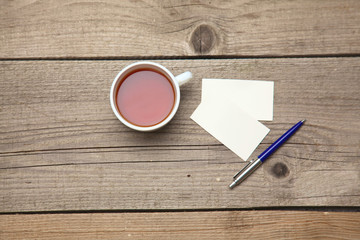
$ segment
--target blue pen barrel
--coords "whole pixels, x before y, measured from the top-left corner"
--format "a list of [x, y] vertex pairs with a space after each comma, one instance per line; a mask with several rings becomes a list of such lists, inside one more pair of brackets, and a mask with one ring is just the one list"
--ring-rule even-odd
[[274, 152], [289, 138], [298, 130], [303, 123], [305, 121], [303, 120], [296, 124], [286, 132], [269, 147], [257, 157], [260, 159], [262, 163], [263, 162]]

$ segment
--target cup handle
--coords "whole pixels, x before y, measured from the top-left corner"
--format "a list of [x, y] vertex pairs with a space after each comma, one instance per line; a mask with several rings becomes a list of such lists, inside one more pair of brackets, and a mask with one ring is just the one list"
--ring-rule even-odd
[[175, 79], [178, 82], [179, 86], [180, 86], [189, 81], [192, 77], [192, 73], [188, 71], [186, 72], [185, 72], [181, 74], [176, 76]]

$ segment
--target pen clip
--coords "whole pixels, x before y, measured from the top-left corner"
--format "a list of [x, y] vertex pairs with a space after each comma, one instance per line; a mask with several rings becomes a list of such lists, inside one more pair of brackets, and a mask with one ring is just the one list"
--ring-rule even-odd
[[254, 159], [253, 159], [247, 163], [242, 169], [233, 176], [233, 179], [235, 179], [243, 172], [249, 167], [249, 165], [253, 163], [254, 161]]

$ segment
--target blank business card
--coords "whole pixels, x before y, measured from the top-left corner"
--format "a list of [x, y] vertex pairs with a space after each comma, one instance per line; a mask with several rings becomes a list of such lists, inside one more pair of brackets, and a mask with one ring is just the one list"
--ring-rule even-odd
[[260, 143], [270, 130], [245, 111], [236, 103], [230, 99], [222, 97], [223, 98], [209, 98], [202, 102], [194, 112], [191, 117], [193, 120], [232, 151], [245, 161], [249, 158], [252, 153]]
[[240, 106], [242, 110], [250, 115], [257, 120], [273, 121], [273, 117], [274, 86], [274, 81], [245, 80], [230, 79], [202, 79], [202, 102], [207, 102], [210, 98], [210, 100], [215, 98], [218, 99], [227, 98], [231, 100]]

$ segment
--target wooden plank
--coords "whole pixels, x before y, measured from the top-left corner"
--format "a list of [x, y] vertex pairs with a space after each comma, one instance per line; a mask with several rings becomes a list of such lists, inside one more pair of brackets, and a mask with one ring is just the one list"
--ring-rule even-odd
[[170, 239], [288, 239], [360, 239], [360, 212], [317, 212], [295, 211], [226, 211], [224, 212], [184, 212], [152, 213], [103, 213], [81, 214], [62, 214], [0, 215], [0, 238], [6, 239], [106, 239]]
[[[166, 127], [155, 133], [137, 133], [123, 126], [113, 115], [108, 101], [110, 85], [115, 74], [131, 61], [4, 61], [0, 62], [0, 191], [2, 198], [0, 202], [0, 212], [113, 209], [173, 209], [228, 208], [284, 206], [360, 206], [360, 192], [358, 184], [360, 178], [360, 120], [359, 81], [360, 67], [358, 58], [304, 58], [298, 59], [226, 60], [176, 60], [158, 61], [176, 74], [186, 70], [192, 71], [195, 78], [182, 87], [182, 103], [174, 120]], [[243, 166], [242, 160], [188, 118], [200, 102], [201, 77], [255, 79], [274, 80], [275, 86], [274, 122], [263, 122], [272, 130], [253, 155], [255, 157], [288, 128], [300, 119], [307, 118], [307, 123], [268, 162], [239, 187], [231, 191], [227, 187], [233, 174]]]
[[356, 54], [360, 54], [360, 2], [356, 0], [343, 0], [315, 1], [311, 0], [295, 1], [288, 0], [274, 1], [233, 0], [229, 1], [158, 1], [152, 0], [140, 1], [92, 0], [87, 2], [74, 0], [58, 1], [39, 1], [25, 0], [23, 1], [2, 1], [0, 12], [0, 58], [50, 58], [135, 57], [221, 55], [242, 56], [274, 56]]

